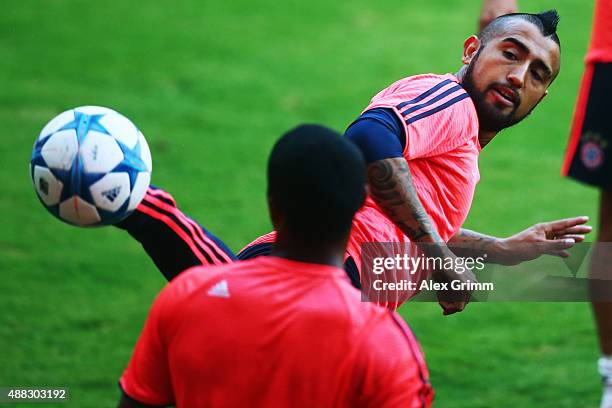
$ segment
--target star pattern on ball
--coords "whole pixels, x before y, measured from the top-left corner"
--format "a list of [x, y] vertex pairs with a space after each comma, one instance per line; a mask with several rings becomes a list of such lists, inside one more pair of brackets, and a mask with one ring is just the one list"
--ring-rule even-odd
[[96, 131], [111, 136], [110, 132], [100, 123], [101, 118], [106, 114], [99, 114], [89, 115], [81, 112], [75, 111], [74, 116], [75, 116], [74, 120], [63, 126], [60, 130], [67, 130], [74, 129], [78, 137], [79, 143], [81, 143], [89, 131]]
[[[74, 129], [77, 135], [79, 145], [83, 144], [89, 132], [94, 131], [106, 135], [114, 141], [119, 147], [123, 154], [123, 159], [111, 170], [107, 173], [92, 173], [86, 174], [88, 184], [92, 184], [103, 178], [106, 174], [116, 172], [124, 172], [128, 174], [130, 181], [130, 191], [135, 184], [139, 172], [148, 171], [147, 167], [140, 156], [141, 152], [141, 146], [139, 140], [132, 149], [113, 136], [100, 122], [106, 114], [96, 114], [90, 115], [76, 111], [74, 119], [58, 130], [69, 130]], [[72, 191], [80, 191], [81, 177], [80, 178], [81, 170], [74, 164], [71, 170], [72, 175], [71, 179], [75, 185]], [[83, 191], [80, 193], [89, 198], [89, 191]], [[67, 177], [63, 173], [60, 177]], [[63, 191], [63, 195], [69, 194]], [[62, 199], [69, 198], [63, 196]]]
[[150, 155], [145, 139], [135, 126], [128, 119], [109, 109], [93, 106], [87, 106], [63, 112], [47, 124], [45, 134], [41, 134], [34, 143], [30, 164], [30, 172], [35, 189], [44, 206], [55, 216], [63, 221], [75, 225], [103, 225], [112, 224], [128, 215], [138, 204], [146, 192], [150, 177]]
[[117, 143], [123, 152], [124, 158], [122, 161], [113, 171], [116, 171], [121, 169], [130, 168], [138, 171], [127, 171], [130, 179], [130, 184], [132, 187], [135, 185], [138, 172], [145, 172], [149, 170], [144, 162], [141, 157], [141, 148], [140, 141], [137, 142], [135, 146], [131, 149], [127, 146], [118, 140], [117, 139]]
[[112, 136], [110, 132], [99, 122], [106, 114], [98, 114], [90, 115], [76, 111], [74, 120], [63, 126], [60, 130], [66, 130], [73, 129], [76, 131], [79, 142], [81, 145], [89, 131], [95, 131], [109, 136], [113, 138], [123, 152], [124, 158], [120, 164], [113, 171], [126, 166], [130, 166], [140, 171], [148, 171], [147, 166], [140, 157], [141, 151], [140, 141], [137, 142], [135, 146], [131, 148]]

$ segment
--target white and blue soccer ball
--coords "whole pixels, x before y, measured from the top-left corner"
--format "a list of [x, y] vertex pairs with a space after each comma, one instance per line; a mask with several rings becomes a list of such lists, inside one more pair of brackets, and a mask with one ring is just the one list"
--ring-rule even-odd
[[97, 226], [114, 224], [128, 216], [142, 200], [149, 185], [152, 168], [151, 154], [144, 136], [130, 120], [117, 112], [107, 108], [94, 106], [83, 106], [63, 112], [51, 120], [42, 130], [34, 145], [31, 158], [30, 173], [34, 188], [40, 200], [50, 213], [63, 221], [76, 226]]

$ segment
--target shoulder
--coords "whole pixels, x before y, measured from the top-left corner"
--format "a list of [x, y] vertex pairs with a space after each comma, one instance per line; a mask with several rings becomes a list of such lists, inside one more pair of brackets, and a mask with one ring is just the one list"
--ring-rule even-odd
[[[475, 114], [475, 110], [472, 102], [468, 94], [458, 81], [458, 79], [451, 74], [441, 75], [434, 75], [430, 74], [417, 77], [410, 81], [410, 88], [414, 90], [414, 95], [409, 95], [403, 92], [407, 97], [395, 107], [408, 123], [412, 123], [442, 111], [446, 111], [448, 119], [450, 113], [468, 115]], [[408, 87], [404, 84], [404, 88]]]
[[407, 125], [435, 115], [435, 119], [445, 121], [453, 120], [462, 123], [477, 123], [477, 118], [475, 108], [471, 99], [454, 75], [450, 74], [439, 75], [435, 74], [425, 74], [404, 78], [394, 83], [375, 96], [365, 110], [381, 107], [392, 108]]
[[410, 149], [410, 156], [414, 157], [437, 153], [450, 151], [477, 138], [479, 124], [475, 107], [469, 95], [461, 85], [456, 77], [451, 74], [440, 75], [434, 74], [426, 74], [405, 78], [396, 82], [373, 98], [366, 110], [385, 107], [392, 109], [402, 123], [406, 137], [406, 148]]

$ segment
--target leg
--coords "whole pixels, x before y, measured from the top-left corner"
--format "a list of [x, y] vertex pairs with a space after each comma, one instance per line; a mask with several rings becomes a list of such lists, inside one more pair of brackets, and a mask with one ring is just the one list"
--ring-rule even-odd
[[593, 294], [596, 294], [592, 303], [602, 357], [598, 360], [599, 372], [602, 376], [604, 383], [604, 390], [600, 408], [612, 408], [612, 294], [606, 292], [602, 293], [601, 289], [597, 290], [596, 285], [612, 281], [612, 253], [609, 246], [612, 241], [612, 190], [601, 190], [599, 221], [599, 230], [595, 250], [591, 259], [590, 274]]
[[134, 212], [116, 226], [125, 230], [140, 243], [167, 280], [170, 280], [184, 270], [196, 265], [216, 265], [234, 261], [236, 257], [223, 242], [202, 227], [179, 210], [173, 197], [163, 190], [153, 187], [149, 187], [144, 199]]
[[599, 371], [604, 380], [604, 390], [601, 407], [612, 408], [612, 301], [612, 294], [606, 293], [606, 281], [612, 281], [612, 273], [609, 268], [612, 263], [612, 256], [609, 249], [601, 244], [612, 242], [612, 147], [612, 123], [609, 119], [609, 96], [612, 91], [612, 63], [596, 63], [587, 65], [583, 78], [575, 112], [572, 129], [562, 173], [585, 183], [598, 187], [601, 191], [599, 233], [596, 247], [591, 260], [590, 270], [592, 302], [593, 310], [598, 332], [602, 356], [599, 361]]
[[276, 232], [274, 231], [267, 234], [261, 236], [256, 239], [247, 245], [241, 250], [238, 252], [237, 257], [240, 260], [246, 260], [255, 258], [261, 256], [268, 256], [272, 251], [274, 243], [276, 239]]
[[[593, 256], [590, 268], [590, 273], [592, 278], [604, 280], [612, 280], [612, 254], [607, 246], [612, 240], [612, 190], [602, 190], [601, 193], [599, 217], [599, 227], [598, 231], [597, 244], [603, 243], [607, 247], [599, 246]], [[608, 301], [593, 301], [592, 305], [597, 327], [599, 338], [601, 351], [603, 355], [612, 356], [612, 302]]]

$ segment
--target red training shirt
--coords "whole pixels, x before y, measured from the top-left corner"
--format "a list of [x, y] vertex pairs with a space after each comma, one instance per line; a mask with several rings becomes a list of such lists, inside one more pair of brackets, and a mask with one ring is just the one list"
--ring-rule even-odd
[[330, 406], [430, 407], [433, 396], [422, 352], [413, 335], [398, 315], [360, 300], [360, 293], [350, 285], [343, 270], [329, 266], [302, 263], [275, 257], [260, 257], [252, 260], [213, 267], [196, 267], [182, 273], [164, 288], [154, 303], [130, 362], [120, 381], [121, 387], [128, 396], [140, 402], [153, 405], [174, 404], [178, 407], [283, 406], [323, 407]]

